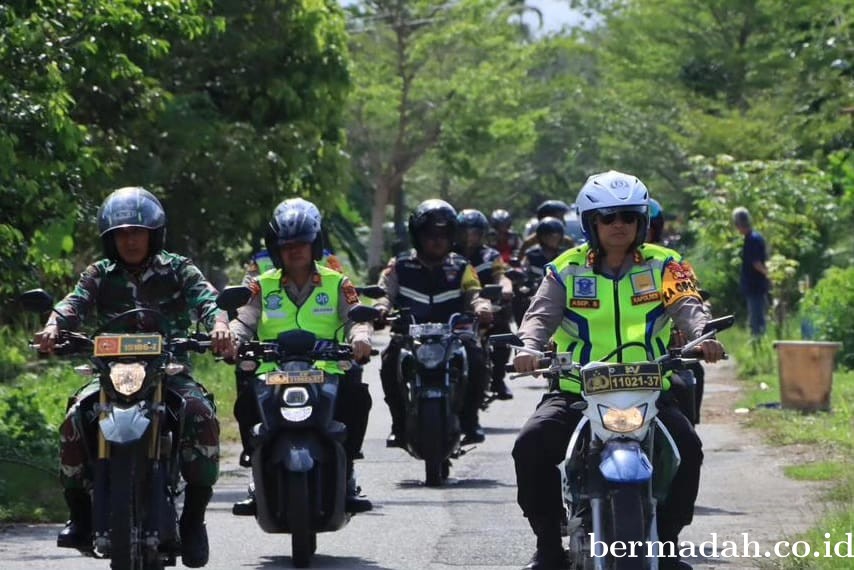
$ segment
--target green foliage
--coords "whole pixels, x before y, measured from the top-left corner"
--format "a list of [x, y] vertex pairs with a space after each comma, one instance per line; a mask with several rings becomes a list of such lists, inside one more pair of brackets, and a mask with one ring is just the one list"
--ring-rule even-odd
[[754, 228], [763, 235], [772, 255], [769, 264], [775, 296], [789, 307], [795, 307], [798, 297], [797, 276], [809, 275], [814, 280], [829, 263], [828, 250], [838, 210], [833, 196], [829, 177], [808, 162], [791, 160], [737, 162], [726, 155], [711, 160], [701, 157], [694, 158], [691, 179], [695, 184], [689, 189], [696, 201], [690, 225], [697, 238], [696, 257], [704, 263], [697, 268], [701, 281], [713, 294], [716, 306], [727, 312], [736, 309], [735, 302], [739, 297], [738, 284], [742, 238], [732, 227], [731, 212], [735, 207], [744, 206], [750, 210]]
[[[155, 70], [171, 93], [162, 114], [136, 124], [137, 135], [123, 175], [160, 191], [171, 222], [167, 245], [175, 250], [193, 256], [206, 269], [245, 259], [228, 259], [236, 243], [256, 248], [276, 204], [287, 197], [301, 196], [316, 202], [327, 217], [343, 213], [351, 223], [356, 220], [346, 208], [346, 200], [342, 200], [345, 165], [342, 150], [341, 113], [349, 85], [347, 41], [343, 13], [335, 0], [269, 0], [248, 3], [241, 0], [215, 2], [209, 15], [222, 24], [215, 32], [200, 38], [183, 38], [172, 43], [170, 57]], [[331, 227], [345, 244], [351, 237], [337, 225]]]
[[842, 341], [843, 347], [839, 355], [839, 362], [850, 368], [854, 368], [854, 345], [851, 341], [854, 337], [854, 267], [843, 268], [831, 267], [813, 289], [808, 291], [803, 300], [803, 313], [809, 317], [815, 327], [817, 340]]

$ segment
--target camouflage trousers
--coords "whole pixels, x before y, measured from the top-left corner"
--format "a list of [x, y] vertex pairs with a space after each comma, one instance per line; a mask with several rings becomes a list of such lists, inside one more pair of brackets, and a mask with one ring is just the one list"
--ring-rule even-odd
[[[212, 486], [217, 480], [219, 473], [220, 448], [219, 443], [220, 428], [213, 399], [203, 387], [186, 374], [177, 374], [166, 379], [166, 389], [182, 397], [186, 403], [184, 428], [181, 437], [179, 452], [181, 474], [188, 484], [200, 486]], [[97, 379], [79, 389], [71, 400], [66, 416], [60, 427], [60, 477], [64, 488], [85, 488], [91, 481], [91, 466], [86, 463], [91, 452], [93, 459], [97, 457], [96, 433], [98, 417], [94, 407], [98, 400], [101, 385]]]

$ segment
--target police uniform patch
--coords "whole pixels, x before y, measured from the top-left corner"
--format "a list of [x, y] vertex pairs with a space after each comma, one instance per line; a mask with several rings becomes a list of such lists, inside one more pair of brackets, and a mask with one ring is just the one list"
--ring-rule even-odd
[[268, 310], [277, 310], [281, 308], [283, 303], [283, 299], [281, 295], [277, 293], [273, 292], [265, 296], [265, 308]]
[[651, 268], [644, 271], [630, 275], [633, 292], [637, 295], [643, 295], [643, 294], [656, 292], [657, 290]]
[[574, 298], [570, 300], [570, 308], [591, 309], [600, 309], [600, 301], [597, 299], [580, 299]]
[[661, 302], [661, 295], [657, 290], [652, 292], [636, 295], [631, 298], [632, 305], [637, 305], [646, 303], [657, 302]]
[[325, 293], [321, 292], [316, 295], [315, 300], [318, 305], [325, 305], [329, 303], [329, 296]]
[[583, 299], [595, 299], [597, 296], [597, 282], [595, 277], [583, 277], [573, 276], [573, 297]]
[[698, 290], [696, 277], [690, 265], [686, 263], [678, 263], [674, 261], [668, 264], [665, 269], [662, 288], [664, 293], [664, 304], [669, 307], [682, 300], [688, 298], [693, 298], [699, 301], [702, 300]]

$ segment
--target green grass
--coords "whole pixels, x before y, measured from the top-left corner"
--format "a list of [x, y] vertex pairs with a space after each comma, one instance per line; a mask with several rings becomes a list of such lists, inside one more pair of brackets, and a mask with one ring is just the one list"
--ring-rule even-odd
[[[854, 532], [854, 434], [854, 371], [837, 370], [834, 374], [831, 395], [831, 411], [806, 414], [797, 411], [769, 408], [764, 405], [778, 403], [780, 399], [777, 358], [770, 339], [755, 344], [744, 329], [737, 328], [726, 331], [720, 337], [737, 362], [739, 376], [745, 384], [744, 398], [739, 405], [752, 409], [748, 419], [749, 425], [761, 430], [768, 441], [776, 445], [809, 445], [814, 452], [808, 455], [822, 459], [787, 467], [786, 475], [797, 480], [830, 482], [832, 486], [821, 498], [825, 501], [826, 513], [813, 528], [802, 535], [789, 539], [808, 541], [813, 551], [825, 552], [825, 540], [834, 543], [846, 540], [846, 533]], [[854, 566], [852, 559], [839, 557], [799, 559], [792, 557], [772, 562], [771, 567], [785, 569], [848, 570]], [[825, 533], [830, 533], [830, 538], [825, 538]]]
[[852, 466], [847, 464], [829, 461], [820, 461], [818, 462], [809, 463], [798, 465], [788, 466], [784, 468], [785, 475], [790, 478], [803, 481], [831, 481], [841, 479]]
[[221, 439], [223, 443], [239, 441], [238, 426], [233, 414], [233, 408], [236, 397], [235, 386], [235, 369], [233, 365], [228, 365], [221, 361], [216, 361], [211, 354], [193, 356], [193, 376], [196, 381], [202, 383], [208, 391], [214, 394], [217, 407], [217, 413], [221, 428]]
[[54, 470], [13, 460], [0, 458], [0, 470], [4, 474], [0, 481], [0, 522], [60, 522], [65, 520], [67, 512], [57, 474]]

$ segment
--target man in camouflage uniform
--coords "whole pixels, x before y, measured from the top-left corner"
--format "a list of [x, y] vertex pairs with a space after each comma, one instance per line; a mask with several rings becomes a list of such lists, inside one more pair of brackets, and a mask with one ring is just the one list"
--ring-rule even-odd
[[[106, 258], [87, 267], [73, 291], [57, 304], [44, 329], [35, 336], [42, 352], [51, 352], [60, 331], [78, 329], [92, 309], [96, 310], [99, 326], [127, 310], [139, 307], [155, 309], [163, 315], [173, 336], [187, 336], [193, 313], [212, 333], [214, 351], [228, 355], [233, 351], [232, 337], [225, 325], [214, 325], [220, 311], [215, 304], [217, 292], [191, 260], [162, 250], [165, 234], [165, 213], [157, 198], [142, 188], [129, 187], [115, 191], [105, 200], [98, 214], [99, 229]], [[184, 508], [180, 523], [183, 564], [189, 567], [201, 567], [207, 563], [209, 551], [204, 516], [219, 470], [219, 426], [212, 396], [189, 375], [189, 362], [185, 362], [186, 371], [166, 378], [166, 387], [182, 397], [186, 405], [186, 422], [180, 445], [181, 472], [187, 483]], [[93, 407], [100, 389], [99, 380], [94, 380], [76, 393], [61, 427], [61, 477], [70, 511], [70, 520], [58, 537], [58, 546], [86, 549], [91, 545], [92, 512], [87, 489], [92, 479], [91, 466], [87, 464], [86, 440], [93, 441], [97, 416]], [[157, 320], [147, 314], [131, 323], [121, 322], [122, 332], [159, 330]]]

